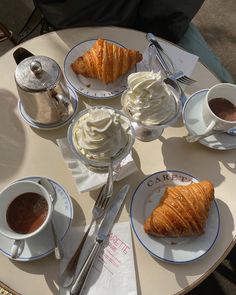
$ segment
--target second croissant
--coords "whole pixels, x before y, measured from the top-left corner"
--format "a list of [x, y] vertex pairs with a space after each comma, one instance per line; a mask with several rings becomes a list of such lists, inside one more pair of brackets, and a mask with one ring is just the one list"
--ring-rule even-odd
[[96, 78], [106, 84], [113, 82], [121, 76], [127, 72], [136, 64], [142, 60], [142, 55], [139, 51], [123, 48], [118, 46], [103, 39], [98, 39], [95, 43], [90, 50], [86, 51], [83, 56], [78, 57], [71, 65], [72, 69], [76, 74], [80, 74], [86, 77], [91, 78]]
[[214, 199], [214, 185], [209, 181], [201, 181], [201, 182], [183, 186], [168, 187], [165, 192], [156, 208], [152, 212], [145, 222], [144, 227], [145, 232], [159, 237], [182, 237], [200, 235], [204, 233], [204, 230], [208, 216], [211, 201]]

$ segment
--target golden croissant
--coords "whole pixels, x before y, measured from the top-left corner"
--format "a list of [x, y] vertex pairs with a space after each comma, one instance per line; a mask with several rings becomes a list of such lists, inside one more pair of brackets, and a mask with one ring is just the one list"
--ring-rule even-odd
[[124, 74], [136, 64], [142, 60], [142, 55], [139, 51], [123, 48], [116, 45], [107, 41], [102, 39], [98, 39], [92, 47], [92, 48], [84, 53], [83, 56], [78, 57], [71, 65], [72, 69], [76, 74], [80, 74], [86, 77], [91, 78], [96, 78], [105, 83], [110, 83], [115, 81], [119, 77]]
[[211, 201], [214, 199], [214, 189], [213, 184], [209, 181], [202, 181], [185, 186], [168, 187], [165, 191], [157, 207], [152, 212], [145, 222], [144, 229], [146, 233], [160, 237], [182, 237], [200, 235], [204, 233], [204, 230], [208, 216]]

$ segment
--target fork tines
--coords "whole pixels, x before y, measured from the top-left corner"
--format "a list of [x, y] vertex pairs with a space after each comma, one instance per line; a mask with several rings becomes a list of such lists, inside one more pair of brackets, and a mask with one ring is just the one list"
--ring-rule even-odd
[[177, 81], [184, 84], [189, 85], [190, 85], [196, 82], [197, 81], [184, 75], [181, 77], [177, 78]]
[[111, 198], [108, 198], [104, 197], [104, 194], [105, 184], [100, 191], [96, 201], [95, 204], [96, 207], [105, 208], [107, 204], [110, 199]]

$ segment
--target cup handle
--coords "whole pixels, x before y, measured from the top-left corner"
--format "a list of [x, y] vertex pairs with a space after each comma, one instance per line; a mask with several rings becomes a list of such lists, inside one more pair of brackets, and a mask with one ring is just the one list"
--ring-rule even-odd
[[211, 132], [215, 125], [216, 125], [216, 121], [214, 120], [213, 120], [206, 129], [202, 134], [201, 132], [201, 135], [205, 135]]
[[15, 240], [12, 246], [11, 251], [11, 256], [12, 258], [16, 258], [19, 257], [23, 250], [23, 246], [22, 248], [24, 241], [25, 240]]
[[200, 134], [196, 135], [187, 135], [186, 138], [187, 142], [192, 143], [193, 143], [202, 139], [212, 134], [213, 133], [213, 129], [216, 123], [216, 122], [217, 121], [213, 120], [204, 132]]

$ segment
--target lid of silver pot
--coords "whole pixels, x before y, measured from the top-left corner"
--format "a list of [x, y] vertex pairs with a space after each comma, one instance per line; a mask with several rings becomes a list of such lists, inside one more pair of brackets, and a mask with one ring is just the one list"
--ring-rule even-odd
[[32, 56], [25, 59], [19, 63], [16, 69], [15, 74], [15, 80], [19, 87], [27, 91], [34, 92], [39, 92], [47, 90], [52, 88], [57, 82], [60, 76], [61, 71], [59, 65], [55, 61], [48, 57], [44, 56]]

